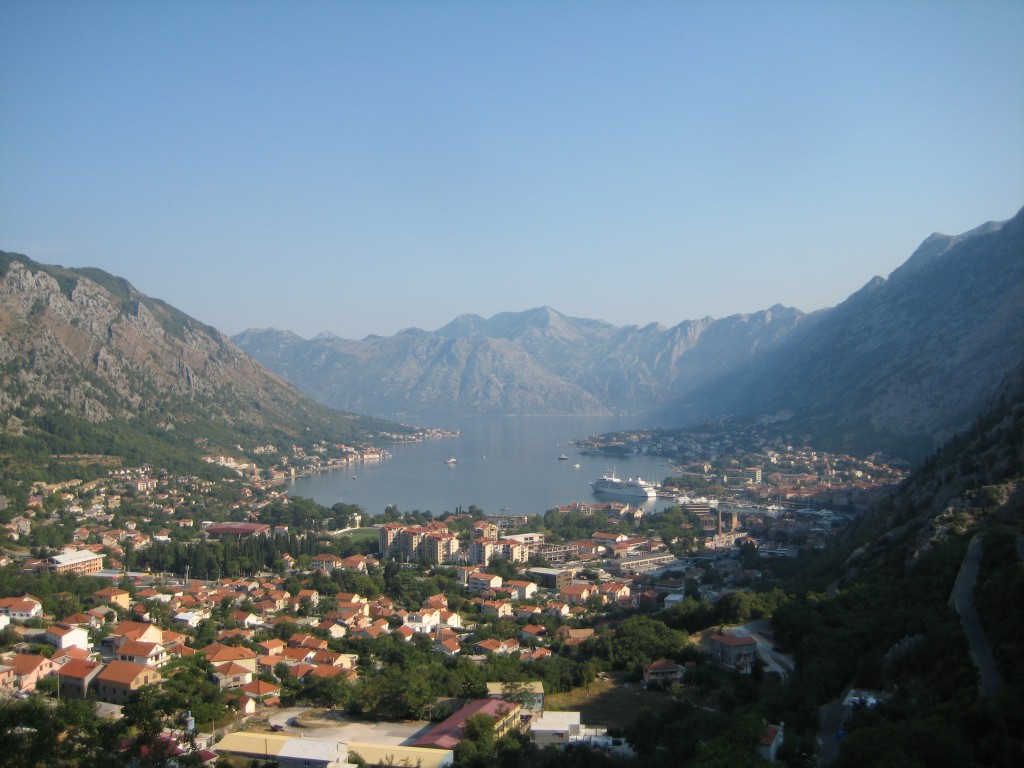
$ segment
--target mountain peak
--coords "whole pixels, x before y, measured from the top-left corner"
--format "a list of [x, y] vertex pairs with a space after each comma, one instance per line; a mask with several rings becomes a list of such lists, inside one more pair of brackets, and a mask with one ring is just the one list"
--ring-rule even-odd
[[960, 243], [973, 238], [998, 232], [1010, 222], [1024, 218], [1024, 208], [1013, 219], [1001, 221], [990, 221], [958, 235], [951, 235], [935, 232], [923, 241], [906, 262], [892, 272], [890, 278], [898, 275], [902, 277], [920, 269], [940, 258], [952, 248]]

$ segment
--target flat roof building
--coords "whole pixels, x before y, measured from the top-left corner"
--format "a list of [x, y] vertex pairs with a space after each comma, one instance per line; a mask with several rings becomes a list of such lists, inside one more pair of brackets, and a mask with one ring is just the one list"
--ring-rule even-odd
[[47, 557], [43, 562], [40, 569], [53, 573], [72, 573], [82, 575], [96, 573], [102, 570], [102, 562], [104, 555], [94, 553], [87, 550], [80, 550]]

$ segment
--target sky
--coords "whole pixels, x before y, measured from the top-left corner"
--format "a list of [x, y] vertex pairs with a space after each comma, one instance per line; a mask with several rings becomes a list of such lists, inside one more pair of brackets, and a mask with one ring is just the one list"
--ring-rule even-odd
[[0, 13], [0, 247], [48, 264], [102, 268], [226, 333], [273, 326], [308, 338], [325, 330], [351, 339], [413, 327], [434, 330], [462, 313], [490, 315], [548, 305], [567, 315], [631, 326], [748, 313], [780, 304], [810, 311], [838, 304], [876, 275], [887, 276], [933, 231], [955, 234], [1014, 215], [1024, 204], [1024, 2], [931, 0], [592, 2], [302, 2], [4, 0]]

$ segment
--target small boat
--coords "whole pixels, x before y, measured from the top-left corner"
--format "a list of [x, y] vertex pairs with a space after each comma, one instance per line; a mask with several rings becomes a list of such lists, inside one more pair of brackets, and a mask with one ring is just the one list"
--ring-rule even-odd
[[575, 469], [580, 469], [581, 464], [577, 463], [573, 465], [574, 470]]
[[563, 454], [558, 457], [559, 462], [560, 461], [567, 461], [569, 457], [565, 454]]
[[455, 457], [451, 457], [444, 462], [449, 465], [453, 465], [457, 464], [457, 460]]

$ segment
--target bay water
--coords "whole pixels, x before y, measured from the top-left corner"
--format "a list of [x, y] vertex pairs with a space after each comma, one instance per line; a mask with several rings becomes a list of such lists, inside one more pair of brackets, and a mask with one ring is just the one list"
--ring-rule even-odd
[[[388, 505], [396, 505], [400, 512], [429, 511], [436, 515], [475, 505], [488, 514], [542, 514], [548, 509], [575, 501], [592, 502], [615, 498], [593, 494], [589, 484], [611, 469], [621, 478], [638, 477], [659, 483], [672, 472], [664, 458], [639, 455], [618, 458], [578, 455], [571, 444], [572, 439], [638, 427], [636, 420], [625, 417], [506, 417], [467, 417], [419, 425], [461, 431], [460, 437], [433, 438], [420, 443], [386, 446], [392, 457], [295, 479], [286, 486], [290, 495], [309, 497], [327, 507], [339, 502], [358, 505], [368, 514], [380, 515]], [[667, 508], [667, 500], [652, 500], [642, 503], [647, 510]], [[636, 505], [639, 499], [618, 499]]]

